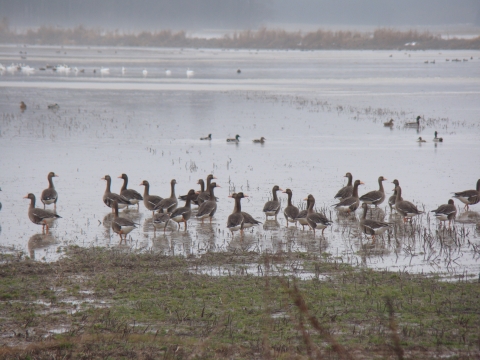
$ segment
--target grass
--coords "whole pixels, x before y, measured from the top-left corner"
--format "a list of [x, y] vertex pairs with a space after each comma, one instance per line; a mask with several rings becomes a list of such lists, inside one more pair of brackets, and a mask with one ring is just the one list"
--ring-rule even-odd
[[78, 26], [74, 28], [60, 28], [53, 26], [41, 26], [35, 29], [28, 29], [23, 32], [17, 32], [11, 29], [7, 21], [0, 21], [0, 43], [32, 44], [41, 45], [83, 45], [116, 46], [173, 47], [251, 49], [290, 49], [307, 50], [330, 49], [408, 49], [413, 50], [436, 49], [480, 49], [480, 37], [469, 39], [461, 39], [457, 38], [445, 39], [428, 31], [422, 32], [414, 30], [402, 31], [386, 28], [379, 28], [371, 32], [319, 30], [305, 33], [299, 32], [289, 32], [284, 30], [261, 28], [255, 31], [247, 30], [238, 32], [218, 38], [209, 38], [189, 37], [185, 31], [174, 32], [170, 30], [163, 30], [154, 32], [144, 31], [137, 33], [124, 33], [116, 31], [106, 31], [100, 28], [87, 28], [83, 26]]
[[[0, 357], [29, 358], [73, 357], [78, 358], [227, 358], [346, 358], [433, 358], [438, 355], [452, 354], [460, 359], [477, 358], [480, 354], [480, 285], [475, 282], [446, 282], [438, 277], [374, 271], [337, 263], [327, 256], [320, 258], [312, 255], [291, 253], [268, 255], [241, 253], [206, 254], [200, 257], [166, 257], [153, 253], [142, 253], [95, 248], [72, 247], [67, 250], [68, 256], [54, 263], [43, 263], [12, 257], [6, 258], [0, 268], [0, 314], [2, 321]], [[194, 268], [206, 266], [239, 266], [254, 263], [263, 268], [264, 276], [212, 276], [195, 274]], [[278, 276], [274, 269], [290, 262], [301, 262], [305, 268], [314, 268], [317, 273], [328, 275], [327, 280], [298, 280], [292, 277]]]

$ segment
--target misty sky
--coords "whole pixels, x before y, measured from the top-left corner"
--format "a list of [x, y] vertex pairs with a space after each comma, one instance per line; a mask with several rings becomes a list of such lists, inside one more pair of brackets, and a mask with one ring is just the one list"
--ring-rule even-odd
[[0, 0], [0, 17], [7, 17], [11, 26], [20, 28], [47, 25], [70, 27], [81, 25], [123, 30], [140, 30], [181, 29], [190, 30], [213, 29], [253, 29], [266, 24], [304, 24], [321, 27], [327, 25], [369, 26], [442, 25], [473, 25], [480, 26], [480, 0], [99, 0]]

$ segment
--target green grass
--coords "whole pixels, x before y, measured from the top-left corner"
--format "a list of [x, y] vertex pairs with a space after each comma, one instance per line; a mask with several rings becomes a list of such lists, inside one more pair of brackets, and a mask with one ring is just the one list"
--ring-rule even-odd
[[[51, 264], [39, 263], [29, 260], [12, 260], [0, 265], [0, 312], [3, 333], [13, 335], [0, 338], [0, 357], [40, 358], [67, 357], [128, 358], [132, 357], [155, 358], [305, 358], [321, 356], [325, 358], [399, 358], [402, 351], [406, 358], [433, 358], [439, 355], [453, 355], [460, 359], [477, 358], [480, 354], [480, 285], [476, 282], [447, 282], [437, 277], [361, 269], [338, 263], [328, 256], [317, 257], [307, 254], [260, 255], [253, 253], [231, 254], [210, 254], [200, 257], [167, 257], [152, 253], [137, 253], [95, 248], [88, 249], [73, 247], [68, 249], [66, 258]], [[212, 276], [196, 274], [188, 270], [203, 266], [224, 267], [241, 266], [254, 263], [270, 276]], [[328, 275], [327, 280], [300, 280], [269, 271], [275, 266], [287, 268], [292, 262], [319, 274]], [[65, 331], [55, 335], [48, 331], [61, 328]]]

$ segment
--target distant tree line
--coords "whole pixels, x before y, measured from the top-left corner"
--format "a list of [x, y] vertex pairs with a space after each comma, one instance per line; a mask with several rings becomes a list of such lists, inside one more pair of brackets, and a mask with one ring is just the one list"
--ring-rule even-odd
[[88, 28], [81, 26], [73, 28], [59, 28], [51, 26], [45, 26], [20, 32], [13, 31], [9, 28], [7, 19], [3, 19], [0, 23], [0, 43], [7, 44], [57, 45], [122, 46], [164, 47], [221, 48], [250, 49], [289, 49], [306, 50], [329, 49], [458, 49], [480, 49], [480, 36], [472, 39], [462, 39], [456, 38], [444, 39], [440, 36], [428, 32], [410, 31], [401, 31], [385, 28], [381, 28], [371, 32], [341, 31], [333, 31], [319, 30], [312, 32], [288, 32], [284, 30], [262, 28], [255, 31], [247, 30], [216, 38], [189, 37], [185, 31], [177, 31], [165, 30], [152, 32], [144, 31], [137, 33], [125, 33], [117, 31], [106, 31], [99, 28]]

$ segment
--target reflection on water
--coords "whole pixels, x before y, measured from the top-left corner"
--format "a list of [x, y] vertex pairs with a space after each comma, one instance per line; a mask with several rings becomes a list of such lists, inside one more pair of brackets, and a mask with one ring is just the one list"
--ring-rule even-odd
[[49, 232], [48, 234], [39, 233], [31, 236], [28, 241], [28, 250], [29, 256], [33, 259], [41, 260], [44, 255], [44, 251], [40, 251], [51, 247], [60, 243], [53, 233]]
[[[86, 71], [75, 76], [44, 71], [27, 75], [6, 73], [0, 76], [0, 149], [2, 156], [2, 202], [9, 211], [1, 211], [0, 245], [30, 250], [30, 235], [38, 230], [28, 219], [26, 205], [21, 205], [21, 198], [30, 190], [38, 196], [44, 187], [45, 176], [50, 170], [63, 174], [54, 185], [59, 193], [58, 212], [62, 216], [50, 235], [58, 240], [32, 242], [46, 245], [33, 251], [36, 258], [56, 259], [59, 245], [77, 244], [81, 246], [117, 246], [117, 238], [111, 229], [112, 213], [102, 203], [104, 187], [98, 179], [106, 174], [129, 173], [129, 187], [143, 193], [138, 183], [149, 178], [153, 194], [158, 189], [167, 189], [172, 177], [178, 180], [178, 194], [187, 193], [190, 188], [198, 189], [197, 180], [211, 173], [217, 176], [219, 204], [212, 223], [201, 224], [192, 214], [186, 234], [171, 222], [166, 233], [154, 231], [151, 215], [141, 203], [138, 211], [135, 206], [119, 214], [140, 225], [128, 237], [125, 247], [154, 250], [171, 255], [201, 254], [210, 251], [251, 251], [275, 253], [305, 251], [371, 267], [421, 271], [443, 270], [468, 271], [478, 268], [479, 213], [459, 211], [453, 234], [440, 232], [435, 221], [427, 213], [406, 224], [384, 204], [368, 210], [368, 218], [392, 223], [392, 230], [372, 242], [358, 228], [358, 214], [340, 214], [332, 211], [333, 195], [345, 184], [342, 176], [348, 171], [372, 189], [376, 186], [378, 173], [400, 180], [405, 199], [424, 206], [426, 211], [433, 209], [452, 191], [470, 188], [479, 176], [470, 159], [479, 157], [480, 68], [475, 61], [455, 67], [440, 63], [426, 73], [421, 58], [432, 53], [417, 51], [403, 61], [391, 60], [384, 52], [260, 52], [252, 56], [249, 52], [219, 53], [210, 61], [199, 60], [198, 51], [190, 50], [174, 56], [164, 49], [151, 50], [162, 57], [162, 66], [144, 63], [145, 50], [126, 50], [117, 58], [129, 70], [125, 73], [107, 58], [89, 57], [90, 49], [75, 49], [81, 56], [72, 56], [69, 65]], [[247, 212], [263, 222], [262, 206], [271, 196], [271, 183], [293, 189], [296, 202], [311, 193], [316, 197], [318, 209], [335, 222], [322, 236], [292, 224], [286, 229], [283, 217], [246, 230], [243, 237], [237, 232], [233, 238], [226, 229], [226, 219], [234, 207], [227, 195], [242, 190], [250, 196], [241, 204]], [[40, 67], [51, 49], [39, 47], [32, 50], [30, 66]], [[232, 58], [242, 60], [242, 78], [230, 70]], [[187, 81], [184, 69], [175, 69], [180, 58], [183, 67], [195, 68], [195, 76]], [[438, 145], [430, 140], [435, 130], [441, 132], [444, 142]], [[403, 126], [423, 114], [420, 127], [409, 128]], [[93, 75], [93, 69], [110, 68], [109, 76]], [[123, 180], [113, 178], [112, 191], [119, 192]], [[224, 140], [240, 134], [240, 142], [232, 146]], [[428, 141], [418, 147], [415, 142], [420, 135]], [[262, 145], [251, 142], [262, 136], [268, 139]], [[212, 141], [199, 141], [200, 137], [212, 133]], [[394, 118], [394, 126], [386, 128], [383, 123]], [[53, 112], [47, 106], [56, 102], [60, 107]], [[19, 107], [20, 100], [28, 104], [24, 113]], [[172, 75], [166, 79], [164, 68], [172, 69]], [[145, 67], [149, 71], [146, 79], [141, 74]], [[461, 258], [454, 262], [454, 249]], [[279, 195], [285, 207], [287, 197]]]

